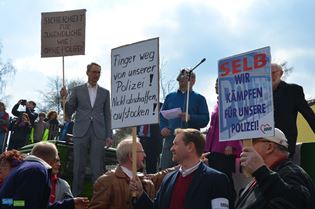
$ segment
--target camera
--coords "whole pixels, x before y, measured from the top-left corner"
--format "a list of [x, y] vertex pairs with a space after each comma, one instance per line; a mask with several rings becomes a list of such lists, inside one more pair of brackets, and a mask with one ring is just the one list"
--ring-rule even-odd
[[23, 99], [22, 99], [20, 104], [24, 106], [25, 105], [26, 105], [27, 100]]

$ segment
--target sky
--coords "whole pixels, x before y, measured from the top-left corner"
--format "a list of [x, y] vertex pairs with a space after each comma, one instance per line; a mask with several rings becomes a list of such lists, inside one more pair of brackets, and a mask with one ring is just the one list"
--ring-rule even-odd
[[1, 62], [11, 61], [16, 69], [16, 74], [7, 84], [6, 93], [11, 96], [7, 107], [9, 113], [14, 104], [20, 99], [33, 100], [39, 102], [41, 96], [39, 91], [47, 89], [48, 78], [62, 77], [62, 57], [46, 58], [41, 58], [40, 52], [41, 44], [41, 12], [47, 12], [86, 9], [86, 44], [85, 55], [71, 56], [65, 57], [65, 78], [69, 80], [74, 79], [88, 80], [85, 73], [87, 63], [96, 62], [102, 66], [102, 74], [98, 84], [110, 90], [111, 64], [110, 54], [112, 48], [152, 38], [159, 37], [160, 63], [162, 67], [162, 75], [166, 81], [175, 79], [180, 69], [184, 67], [194, 67], [201, 59], [206, 58], [205, 62], [196, 69], [197, 81], [193, 89], [203, 95], [207, 100], [210, 113], [216, 101], [214, 89], [215, 80], [218, 74], [217, 70], [218, 60], [233, 55], [249, 51], [267, 46], [271, 47], [272, 61], [280, 63], [287, 60], [289, 66], [294, 68], [285, 81], [292, 83], [296, 83], [303, 86], [306, 99], [315, 98], [314, 80], [315, 76], [315, 29], [314, 25], [315, 15], [315, 0], [309, 0], [264, 0], [219, 0], [128, 0], [56, 0], [52, 1], [42, 0], [0, 0], [0, 41], [2, 45]]

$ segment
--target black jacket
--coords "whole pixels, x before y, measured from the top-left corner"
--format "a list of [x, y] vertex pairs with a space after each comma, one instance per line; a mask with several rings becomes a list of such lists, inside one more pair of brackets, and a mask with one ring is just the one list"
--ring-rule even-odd
[[27, 108], [25, 108], [25, 111], [18, 111], [19, 105], [19, 103], [17, 103], [17, 105], [16, 103], [12, 109], [12, 114], [17, 117], [20, 117], [21, 118], [23, 113], [27, 113], [29, 117], [30, 121], [33, 127], [35, 121], [38, 116], [38, 114], [34, 111], [36, 110], [31, 110]]
[[256, 184], [251, 189], [247, 189], [252, 185], [253, 181], [247, 186], [238, 201], [236, 207], [238, 209], [302, 209], [315, 209], [315, 189], [311, 179], [303, 169], [289, 160], [284, 160], [271, 170], [264, 166], [255, 171], [253, 174], [256, 180]]
[[288, 140], [289, 147], [289, 151], [291, 155], [295, 153], [295, 147], [298, 133], [297, 132], [297, 127], [296, 123], [297, 117], [298, 112], [300, 112], [306, 120], [315, 133], [315, 115], [313, 111], [310, 107], [305, 99], [302, 87], [298, 85], [294, 84], [289, 84], [283, 81], [281, 81], [278, 87], [273, 91], [274, 111], [275, 127], [276, 127], [283, 131], [286, 136]]

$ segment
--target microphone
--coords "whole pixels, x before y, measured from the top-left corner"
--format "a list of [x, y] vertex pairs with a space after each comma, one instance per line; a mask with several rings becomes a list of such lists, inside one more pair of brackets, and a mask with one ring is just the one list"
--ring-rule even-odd
[[192, 70], [194, 70], [207, 59], [205, 58], [203, 58], [195, 67], [190, 70], [190, 73], [194, 71]]

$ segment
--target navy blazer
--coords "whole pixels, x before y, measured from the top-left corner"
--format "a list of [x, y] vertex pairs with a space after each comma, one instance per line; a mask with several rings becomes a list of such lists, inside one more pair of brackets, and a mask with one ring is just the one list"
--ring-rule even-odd
[[[7, 199], [24, 201], [24, 207], [17, 207], [15, 208], [26, 209], [74, 209], [74, 199], [67, 199], [61, 202], [57, 202], [53, 204], [49, 204], [49, 198], [51, 190], [51, 169], [48, 169], [47, 165], [43, 164], [39, 161], [34, 160], [31, 156], [28, 156], [30, 160], [27, 159], [17, 167], [8, 175], [3, 184], [0, 190], [0, 200]], [[0, 202], [0, 208], [10, 208], [14, 206]]]
[[[229, 181], [226, 175], [220, 172], [209, 167], [203, 163], [201, 163], [198, 168], [195, 172], [194, 176], [185, 198], [185, 209], [211, 209], [211, 200], [218, 198], [227, 198], [230, 203], [231, 197], [231, 188], [229, 184]], [[170, 173], [164, 177], [163, 181], [156, 197], [153, 202], [149, 198], [145, 193], [139, 198], [135, 205], [135, 209], [169, 209], [171, 201], [172, 193], [178, 175], [180, 175], [178, 168], [177, 170]]]

